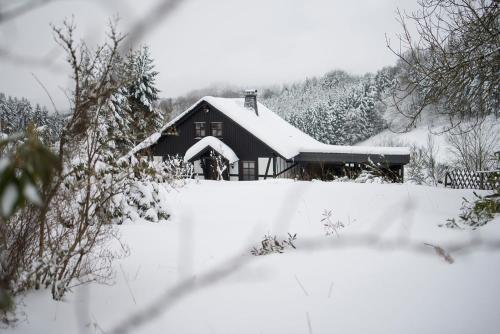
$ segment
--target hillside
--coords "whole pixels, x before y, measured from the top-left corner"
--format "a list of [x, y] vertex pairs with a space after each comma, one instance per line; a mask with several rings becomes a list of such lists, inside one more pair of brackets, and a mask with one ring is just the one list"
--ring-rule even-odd
[[[429, 117], [419, 122], [417, 127], [409, 131], [403, 131], [401, 126], [397, 126], [392, 129], [386, 129], [375, 135], [367, 139], [356, 144], [359, 146], [410, 146], [414, 145], [418, 147], [426, 147], [429, 142], [429, 138], [433, 142], [436, 149], [436, 159], [439, 164], [452, 165], [455, 157], [451, 150], [451, 146], [447, 137], [450, 134], [444, 130], [450, 126], [448, 121], [443, 119]], [[500, 138], [498, 135], [500, 132], [500, 119], [491, 116], [486, 118], [483, 124], [484, 129], [489, 133], [484, 133], [485, 139], [495, 142], [493, 151], [500, 151]], [[465, 122], [462, 126], [466, 129], [473, 124]]]
[[[500, 234], [500, 217], [478, 230], [438, 227], [458, 214], [463, 197], [471, 198], [472, 191], [399, 184], [372, 184], [309, 182], [295, 182], [291, 180], [271, 180], [262, 182], [192, 182], [183, 188], [172, 191], [167, 195], [172, 214], [170, 221], [155, 224], [139, 222], [119, 226], [123, 241], [130, 247], [130, 256], [115, 262], [116, 282], [110, 286], [93, 284], [76, 287], [63, 302], [55, 302], [48, 297], [49, 291], [32, 292], [23, 298], [26, 321], [20, 321], [16, 327], [7, 329], [6, 333], [106, 333], [133, 313], [142, 310], [181, 281], [190, 279], [186, 295], [169, 295], [161, 312], [144, 326], [131, 329], [131, 333], [427, 333], [437, 331], [445, 333], [497, 333], [500, 326], [499, 307], [500, 251], [479, 246], [467, 249], [469, 240], [486, 241]], [[285, 239], [288, 232], [297, 234], [296, 249], [286, 248], [283, 253], [257, 257], [250, 255], [251, 247], [259, 246], [264, 234], [277, 235], [279, 240]], [[212, 281], [205, 275], [235, 255], [238, 263], [246, 264]], [[453, 263], [448, 263], [431, 245], [441, 246], [450, 253]], [[332, 210], [329, 227], [325, 229], [322, 212]], [[338, 237], [332, 227], [337, 226]], [[339, 221], [345, 226], [335, 225]]]

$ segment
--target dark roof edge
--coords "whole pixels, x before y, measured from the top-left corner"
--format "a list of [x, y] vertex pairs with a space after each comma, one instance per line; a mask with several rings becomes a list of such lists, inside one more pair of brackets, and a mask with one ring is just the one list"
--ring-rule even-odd
[[312, 152], [302, 152], [293, 158], [295, 161], [314, 162], [346, 163], [368, 163], [371, 161], [375, 163], [403, 164], [407, 164], [410, 160], [410, 156], [405, 154], [404, 155], [398, 154], [389, 154], [385, 155], [377, 154], [345, 153], [334, 153]]

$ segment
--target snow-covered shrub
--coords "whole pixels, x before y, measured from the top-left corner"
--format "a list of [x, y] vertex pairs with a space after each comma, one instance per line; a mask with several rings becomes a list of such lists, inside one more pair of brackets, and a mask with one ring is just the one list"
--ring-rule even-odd
[[257, 256], [266, 255], [274, 253], [283, 253], [285, 249], [291, 247], [295, 249], [294, 240], [295, 242], [297, 234], [292, 235], [288, 232], [288, 238], [281, 241], [282, 242], [278, 241], [277, 236], [265, 235], [259, 247], [255, 247], [251, 250], [251, 254]]
[[151, 160], [141, 156], [130, 157], [130, 163], [126, 159], [121, 161], [122, 166], [130, 166], [133, 171], [133, 178], [144, 181], [151, 181], [159, 183], [167, 183], [172, 187], [181, 186], [185, 185], [187, 179], [191, 179], [194, 174], [194, 167], [192, 163], [186, 162], [179, 156], [167, 156], [164, 160], [160, 161]]
[[378, 176], [372, 173], [371, 171], [363, 170], [354, 180], [355, 183], [376, 183], [380, 184], [385, 183], [391, 183], [391, 181], [386, 179], [382, 176]]
[[332, 180], [335, 182], [348, 182], [353, 181], [347, 176], [338, 176], [340, 177], [336, 177]]
[[349, 216], [346, 223], [342, 222], [343, 221], [338, 220], [334, 223], [333, 216], [333, 211], [331, 210], [327, 210], [325, 209], [322, 214], [322, 219], [319, 221], [324, 224], [323, 225], [324, 230], [326, 236], [339, 236], [339, 231], [357, 220], [352, 220]]
[[484, 225], [493, 219], [497, 215], [500, 213], [500, 191], [497, 189], [496, 193], [489, 195], [485, 196], [481, 196], [475, 193], [476, 201], [470, 201], [465, 198], [462, 207], [462, 212], [460, 216], [461, 221], [466, 225], [476, 228]]
[[167, 220], [170, 216], [167, 210], [165, 196], [165, 192], [168, 191], [164, 184], [151, 181], [134, 180], [128, 187], [125, 193], [117, 198], [120, 203], [120, 219], [116, 221], [119, 224], [129, 221], [137, 221], [141, 219], [152, 222], [158, 222], [162, 220]]
[[334, 235], [338, 237], [339, 235], [338, 231], [346, 226], [340, 221], [340, 220], [336, 222], [333, 222], [332, 217], [332, 210], [327, 210], [325, 209], [322, 214], [323, 218], [321, 219], [321, 223], [322, 221], [326, 236], [334, 236]]
[[332, 182], [343, 182], [366, 183], [380, 183], [378, 184], [387, 183], [392, 183], [395, 181], [388, 176], [379, 173], [372, 170], [363, 169], [360, 171], [353, 171], [346, 175], [333, 178]]
[[152, 222], [157, 222], [168, 219], [170, 215], [167, 208], [166, 193], [171, 190], [185, 185], [188, 179], [192, 177], [194, 169], [191, 163], [185, 163], [180, 157], [169, 157], [162, 161], [149, 160], [144, 157], [134, 157], [131, 163], [122, 160], [122, 173], [130, 175], [128, 181], [125, 185], [122, 192], [115, 195], [113, 199], [115, 222], [119, 224], [130, 221], [136, 221], [140, 219]]
[[436, 144], [433, 136], [429, 133], [425, 146], [420, 146], [396, 139], [395, 138], [387, 137], [377, 143], [383, 146], [393, 147], [397, 146], [401, 147], [406, 146], [410, 148], [410, 161], [404, 166], [405, 170], [404, 181], [409, 183], [436, 186], [441, 183], [442, 183], [446, 172], [447, 166], [437, 161], [437, 159], [439, 148]]
[[405, 181], [412, 183], [436, 186], [443, 181], [447, 167], [437, 161], [438, 148], [435, 143], [433, 138], [429, 133], [427, 140], [426, 146], [422, 147], [415, 145], [410, 145], [410, 160], [406, 166], [406, 174]]
[[446, 223], [438, 226], [442, 227], [455, 228], [470, 228], [475, 229], [486, 224], [495, 218], [496, 216], [500, 214], [500, 172], [494, 172], [489, 177], [489, 182], [495, 186], [494, 192], [488, 195], [483, 196], [474, 192], [475, 200], [469, 200], [464, 197], [458, 221], [454, 218], [448, 219]]

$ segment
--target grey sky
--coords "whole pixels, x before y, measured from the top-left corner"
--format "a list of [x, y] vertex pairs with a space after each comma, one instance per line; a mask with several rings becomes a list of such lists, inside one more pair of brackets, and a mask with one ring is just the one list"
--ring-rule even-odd
[[[401, 30], [395, 19], [395, 12], [398, 7], [407, 10], [414, 10], [416, 0], [366, 0], [360, 1], [326, 0], [187, 0], [175, 12], [153, 30], [142, 42], [150, 46], [159, 75], [158, 82], [162, 97], [175, 96], [215, 83], [226, 83], [250, 87], [254, 85], [280, 84], [322, 74], [334, 68], [360, 74], [395, 63], [395, 58], [385, 47], [385, 32], [391, 37]], [[121, 18], [119, 28], [124, 31], [133, 23], [145, 16], [157, 0], [111, 0], [66, 1], [59, 0], [0, 26], [0, 48], [8, 50], [13, 55], [11, 61], [0, 57], [0, 91], [17, 96], [25, 96], [34, 101], [49, 105], [49, 99], [30, 73], [35, 74], [47, 86], [59, 109], [65, 109], [67, 103], [63, 90], [68, 87], [69, 68], [64, 62], [64, 57], [53, 40], [49, 22], [60, 24], [64, 18], [74, 14], [80, 36], [91, 43], [102, 41], [104, 29], [109, 17], [118, 12]], [[52, 66], [27, 66], [19, 55], [27, 57], [45, 57], [52, 60]], [[11, 1], [0, 0], [0, 9]]]

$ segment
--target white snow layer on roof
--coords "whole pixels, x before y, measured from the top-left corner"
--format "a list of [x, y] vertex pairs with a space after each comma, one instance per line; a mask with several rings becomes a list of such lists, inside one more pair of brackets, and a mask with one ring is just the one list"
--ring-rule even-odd
[[228, 163], [233, 163], [239, 160], [239, 159], [233, 150], [228, 146], [216, 137], [211, 136], [207, 136], [202, 139], [193, 145], [187, 150], [183, 159], [187, 162], [205, 149], [205, 148], [210, 147], [216, 151], [225, 158], [230, 162]]
[[276, 114], [260, 103], [258, 103], [258, 116], [252, 109], [244, 108], [244, 98], [225, 98], [206, 96], [201, 99], [185, 111], [172, 120], [163, 127], [161, 132], [165, 131], [188, 113], [201, 102], [205, 101], [227, 116], [250, 132], [259, 139], [286, 159], [290, 159], [296, 156], [301, 152], [330, 153], [360, 154], [383, 155], [405, 155], [409, 154], [409, 149], [405, 147], [381, 147], [328, 145], [318, 141], [296, 128]]

